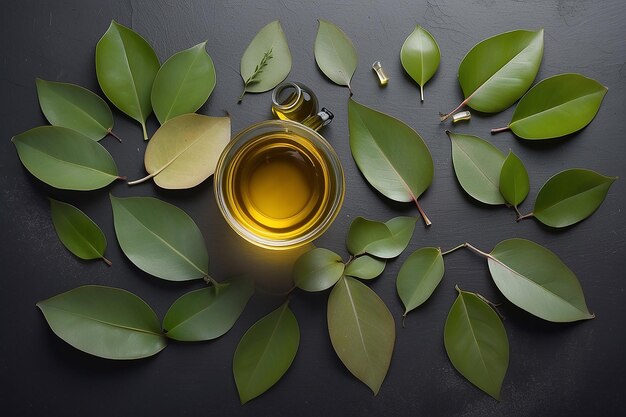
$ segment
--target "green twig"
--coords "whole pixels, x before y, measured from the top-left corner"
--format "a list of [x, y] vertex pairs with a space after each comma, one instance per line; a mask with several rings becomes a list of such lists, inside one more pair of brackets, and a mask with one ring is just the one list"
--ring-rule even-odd
[[491, 129], [491, 134], [493, 135], [498, 133], [501, 132], [505, 131], [510, 130], [510, 126], [504, 126], [506, 127], [496, 128]]
[[263, 69], [267, 66], [269, 61], [273, 58], [272, 53], [272, 47], [266, 52], [265, 52], [259, 64], [255, 66], [255, 70], [251, 76], [244, 82], [244, 87], [242, 92], [238, 100], [238, 104], [242, 101], [245, 94], [247, 90], [248, 85], [252, 84], [256, 82], [259, 82], [258, 77], [263, 71]]
[[457, 250], [463, 248], [464, 248], [468, 245], [465, 243], [464, 243], [446, 251], [444, 251], [441, 253], [443, 257], [444, 256]]
[[534, 213], [532, 212], [525, 215], [518, 215], [517, 219], [516, 219], [518, 222], [524, 219], [525, 219], [529, 218], [534, 217]]
[[220, 284], [213, 278], [207, 274], [207, 275], [203, 277], [203, 279], [207, 285], [210, 284], [211, 284], [216, 287], [218, 287]]
[[116, 139], [121, 143], [122, 143], [122, 139], [116, 134], [112, 131], [112, 128], [107, 130], [107, 133], [112, 136]]
[[474, 293], [475, 295], [491, 307], [497, 314], [499, 316], [501, 320], [505, 320], [505, 318], [503, 314], [496, 308], [501, 304], [497, 304], [489, 300], [485, 297], [482, 295], [478, 293]]
[[469, 249], [476, 254], [477, 254], [486, 258], [492, 258], [492, 256], [488, 253], [482, 251], [478, 249], [469, 243], [466, 242], [459, 245], [449, 250], [442, 252], [442, 256], [450, 253], [462, 248], [467, 248]]
[[421, 216], [425, 223], [425, 226], [431, 226], [432, 223], [420, 205], [417, 199], [418, 198], [413, 197], [413, 200]]

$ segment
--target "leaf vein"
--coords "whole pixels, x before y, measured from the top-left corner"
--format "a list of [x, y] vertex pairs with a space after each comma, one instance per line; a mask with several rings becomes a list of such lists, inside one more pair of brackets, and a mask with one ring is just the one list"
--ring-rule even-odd
[[203, 274], [203, 276], [208, 276], [208, 272], [203, 270], [194, 263], [187, 257], [162, 237], [153, 231], [146, 225], [137, 217], [125, 207], [122, 205], [118, 205], [122, 208], [129, 214], [132, 219], [133, 219], [146, 230], [155, 237], [173, 252], [197, 270]]
[[74, 316], [87, 320], [106, 325], [112, 327], [151, 335], [160, 337], [164, 336], [160, 333], [144, 329], [134, 327], [111, 322], [84, 315], [71, 310], [68, 310], [60, 307], [43, 304], [46, 309], [54, 309], [68, 314]]
[[50, 93], [55, 95], [80, 113], [84, 115], [87, 119], [92, 121], [100, 127], [106, 132], [110, 128], [103, 125], [95, 118], [89, 113], [82, 108], [78, 106], [72, 101], [68, 100], [66, 97], [61, 94], [59, 94], [53, 89], [49, 89]]
[[580, 96], [572, 100], [565, 102], [553, 107], [551, 107], [541, 111], [511, 122], [511, 126], [523, 122], [528, 121], [545, 113], [552, 112], [560, 108], [587, 98], [593, 96], [603, 93], [597, 91], [592, 93], [591, 93]]
[[495, 190], [499, 192], [499, 185], [496, 185], [492, 179], [484, 172], [480, 165], [475, 162], [470, 155], [461, 145], [457, 143], [457, 145], [458, 149], [462, 151], [463, 153], [477, 170], [486, 180], [492, 185]]
[[63, 212], [60, 213], [60, 214], [70, 227], [75, 231], [78, 236], [83, 242], [87, 244], [88, 247], [92, 249], [95, 254], [99, 257], [103, 256], [93, 245], [91, 241], [80, 232]]
[[132, 89], [133, 95], [135, 99], [139, 112], [139, 114], [142, 120], [142, 123], [144, 123], [147, 116], [148, 115], [144, 116], [143, 111], [139, 98], [137, 88], [127, 52], [126, 45], [122, 36], [117, 28], [116, 33], [120, 42], [121, 42], [122, 46], [124, 61], [128, 70], [128, 74], [133, 88]]
[[280, 313], [275, 325], [270, 336], [267, 340], [268, 340], [267, 344], [265, 345], [261, 354], [258, 358], [250, 376], [246, 383], [246, 391], [248, 391], [250, 383], [254, 380], [254, 377], [258, 371], [259, 368], [258, 365], [265, 356], [272, 341], [277, 331], [280, 326], [282, 318], [286, 311], [287, 310], [288, 302], [285, 302]]
[[466, 304], [462, 294], [460, 294], [461, 303], [463, 307], [469, 328], [474, 342], [478, 351], [479, 356], [484, 369], [488, 376], [491, 375], [483, 357], [482, 351], [474, 330]]
[[191, 69], [195, 64], [201, 55], [199, 52], [194, 58], [191, 63], [188, 67], [184, 75], [178, 85], [177, 91], [173, 99], [170, 104], [169, 108], [165, 117], [164, 122], [168, 120], [177, 102], [179, 97], [182, 90], [182, 87], [187, 79], [187, 78], [191, 72]]
[[366, 129], [369, 137], [370, 137], [372, 142], [377, 146], [373, 146], [379, 153], [383, 157], [383, 161], [386, 162], [389, 167], [396, 175], [401, 181], [400, 181], [406, 190], [409, 196], [414, 200], [418, 199], [417, 198], [404, 178], [395, 167], [391, 162], [388, 156], [387, 156], [371, 133], [359, 112], [355, 112], [361, 123]]
[[[549, 210], [559, 206], [567, 202], [568, 201], [584, 195], [588, 193], [590, 193], [596, 189], [606, 185], [606, 182], [603, 182], [585, 190], [581, 192], [578, 192], [569, 196], [546, 207], [539, 211], [539, 212]], [[537, 214], [537, 212], [534, 213]]]
[[111, 177], [116, 179], [120, 177], [109, 173], [95, 168], [64, 160], [54, 156], [39, 149], [25, 142], [22, 142], [22, 145], [28, 147], [34, 151], [46, 156], [57, 161], [62, 164], [66, 164], [75, 167], [91, 171]]
[[371, 359], [369, 353], [361, 327], [361, 323], [356, 309], [356, 305], [349, 287], [348, 281], [344, 277], [344, 284], [346, 288], [347, 293], [351, 308], [354, 315], [354, 319], [355, 319], [362, 348], [367, 358], [367, 362], [371, 364]]
[[533, 285], [533, 287], [539, 288], [541, 290], [545, 293], [553, 296], [557, 299], [562, 301], [568, 305], [583, 313], [585, 316], [590, 314], [586, 311], [582, 310], [565, 299], [558, 294], [541, 285], [533, 280], [518, 272], [507, 265], [503, 262], [493, 256], [494, 255], [489, 254], [488, 257], [515, 275], [519, 277]]

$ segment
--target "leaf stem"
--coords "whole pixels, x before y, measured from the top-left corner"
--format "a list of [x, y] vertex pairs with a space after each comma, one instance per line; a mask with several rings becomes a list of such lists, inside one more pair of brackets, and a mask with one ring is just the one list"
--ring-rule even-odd
[[420, 99], [423, 104], [424, 101], [424, 92], [423, 87], [424, 86], [420, 85]]
[[469, 249], [473, 252], [477, 254], [486, 258], [491, 258], [493, 257], [489, 254], [478, 249], [469, 243], [465, 242], [465, 243], [459, 245], [451, 249], [444, 252], [442, 252], [442, 256], [453, 252], [459, 249], [463, 248], [467, 248]]
[[517, 219], [515, 220], [519, 221], [520, 217], [522, 217], [522, 216], [517, 206], [515, 205], [511, 206], [513, 207], [517, 215]]
[[440, 121], [443, 122], [448, 119], [451, 115], [455, 113], [459, 110], [464, 106], [465, 106], [471, 97], [471, 96], [461, 102], [455, 109], [450, 112], [446, 114], [440, 114]]
[[207, 285], [210, 284], [217, 288], [219, 285], [220, 287], [220, 283], [218, 282], [213, 278], [209, 275], [208, 274], [204, 276], [203, 279]]
[[519, 215], [519, 211], [518, 213], [518, 216], [516, 220], [518, 222], [524, 219], [530, 218], [535, 216], [533, 212], [531, 212], [525, 215]]
[[463, 248], [467, 247], [467, 243], [463, 243], [453, 248], [448, 250], [441, 253], [442, 256], [444, 256], [457, 250]]
[[505, 131], [510, 130], [510, 126], [507, 126], [499, 128], [494, 128], [490, 131], [492, 135], [497, 134], [497, 133]]
[[465, 247], [469, 249], [473, 252], [477, 254], [486, 258], [491, 258], [493, 257], [489, 254], [478, 249], [472, 245], [466, 242], [464, 245], [465, 245]]
[[497, 308], [500, 304], [497, 304], [492, 302], [482, 295], [478, 293], [474, 293], [476, 296], [492, 308], [497, 314], [500, 318], [501, 320], [505, 320], [505, 318]]
[[112, 266], [112, 262], [110, 260], [103, 256], [101, 256], [101, 258], [105, 263], [108, 267]]
[[146, 127], [145, 123], [146, 122], [142, 123], [141, 124], [142, 127], [144, 140], [148, 140], [147, 130]]
[[418, 198], [414, 198], [414, 201], [418, 210], [424, 221], [426, 226], [430, 226], [432, 223], [429, 219], [424, 211], [420, 205], [417, 199]]
[[406, 312], [404, 315], [403, 313], [402, 324], [402, 328], [405, 328], [405, 321], [407, 316]]
[[242, 92], [238, 99], [237, 104], [241, 103], [246, 92], [246, 89], [248, 84], [246, 83], [244, 83], [244, 87]]
[[108, 128], [107, 133], [115, 138], [121, 143], [122, 143], [122, 139], [111, 130], [113, 129], [109, 129]]
[[129, 186], [138, 184], [146, 181], [152, 178], [158, 173], [161, 171], [157, 171], [157, 172], [150, 174], [145, 177], [132, 181], [130, 181], [127, 183]]

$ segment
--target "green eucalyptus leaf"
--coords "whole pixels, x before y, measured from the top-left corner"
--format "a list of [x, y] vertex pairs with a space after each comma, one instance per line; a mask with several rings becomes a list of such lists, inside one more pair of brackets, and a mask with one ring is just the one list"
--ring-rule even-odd
[[473, 293], [462, 291], [457, 288], [459, 294], [448, 314], [444, 329], [444, 343], [447, 354], [453, 365], [467, 380], [494, 398], [499, 400], [502, 383], [508, 367], [509, 357], [509, 345], [505, 329], [497, 313], [479, 296]]
[[382, 300], [368, 287], [356, 279], [349, 277], [342, 277], [332, 290], [328, 301], [327, 318], [330, 337], [333, 347], [339, 358], [353, 375], [369, 387], [376, 396], [389, 368], [395, 341], [395, 324], [391, 314]]
[[161, 332], [159, 320], [154, 312], [145, 302], [135, 295], [122, 289], [102, 286], [89, 285], [82, 286], [37, 303], [53, 332], [67, 343], [86, 353], [103, 358], [123, 360], [144, 358], [154, 355], [166, 347], [167, 341]]
[[[403, 202], [414, 201], [419, 206], [417, 199], [431, 184], [434, 171], [432, 158], [428, 148], [418, 133], [399, 120], [388, 115], [369, 108], [350, 99], [348, 109], [351, 152], [358, 167], [370, 184], [385, 196], [393, 200]], [[422, 215], [427, 225], [431, 224], [420, 209]]]
[[241, 60], [240, 71], [244, 84], [244, 89], [238, 101], [241, 101], [245, 93], [249, 92], [254, 93], [261, 93], [272, 89], [285, 79], [291, 70], [292, 60], [286, 37], [278, 19], [263, 27], [255, 36], [245, 51]]
[[235, 352], [233, 362], [233, 372], [242, 405], [243, 404], [262, 394], [278, 382], [290, 366], [298, 350], [300, 335], [299, 327], [296, 318], [285, 302], [282, 306], [256, 322], [244, 335], [240, 341]]
[[357, 256], [367, 253], [371, 245], [382, 240], [390, 239], [392, 238], [392, 234], [388, 227], [383, 223], [376, 221], [366, 219], [362, 217], [356, 217], [350, 225], [346, 239], [346, 245], [348, 250], [352, 255]]
[[75, 130], [93, 140], [99, 141], [112, 131], [114, 122], [110, 108], [102, 98], [89, 90], [74, 84], [42, 80], [37, 77], [36, 83], [39, 102], [43, 113], [50, 124]]
[[536, 31], [517, 30], [500, 34], [482, 41], [473, 47], [463, 59], [459, 67], [458, 77], [465, 99], [455, 110], [441, 118], [444, 120], [459, 109], [466, 105], [480, 112], [493, 113], [499, 112], [509, 107], [516, 101], [528, 90], [536, 76], [543, 56], [543, 29]]
[[583, 292], [579, 282], [574, 274], [554, 253], [542, 246], [524, 239], [515, 238], [500, 242], [488, 256], [488, 265], [493, 279], [502, 294], [514, 304], [534, 315], [548, 321], [557, 322], [569, 322], [593, 318], [586, 305]]
[[[511, 121], [507, 127], [520, 138], [535, 140], [561, 137], [575, 132], [583, 128], [591, 122], [597, 113], [604, 97], [608, 89], [593, 79], [585, 77], [579, 74], [567, 73], [550, 77], [539, 82], [523, 96], [516, 108]], [[493, 129], [494, 133], [505, 129]]]
[[76, 207], [66, 203], [52, 199], [50, 199], [51, 207], [51, 214], [54, 227], [60, 240], [67, 249], [79, 258], [88, 260], [95, 259], [102, 259], [109, 265], [111, 265], [110, 261], [103, 256], [107, 245], [106, 239], [101, 229], [84, 213]]
[[432, 77], [438, 69], [440, 61], [440, 50], [438, 45], [433, 36], [425, 29], [418, 24], [413, 31], [406, 39], [401, 49], [400, 56], [403, 68], [420, 87], [420, 97], [422, 102], [424, 99], [424, 86]]
[[333, 286], [341, 277], [344, 271], [344, 265], [339, 255], [327, 249], [321, 248], [316, 248], [301, 255], [295, 262], [293, 270], [293, 277], [296, 287], [311, 292], [323, 291]]
[[404, 317], [411, 311], [427, 301], [441, 281], [444, 274], [444, 264], [442, 254], [440, 248], [428, 247], [424, 247], [413, 252], [405, 261], [402, 265], [398, 273], [396, 284], [397, 292], [405, 307]]
[[383, 258], [393, 258], [399, 256], [407, 247], [413, 235], [417, 218], [415, 217], [400, 216], [391, 219], [384, 223], [392, 233], [392, 237], [384, 240], [373, 245], [373, 246], [369, 251], [370, 254]]
[[362, 255], [355, 258], [346, 265], [344, 275], [362, 279], [372, 279], [377, 277], [383, 272], [386, 265], [386, 260], [376, 258], [366, 255]]
[[151, 103], [155, 114], [161, 124], [179, 115], [196, 112], [207, 100], [216, 85], [216, 75], [213, 61], [206, 51], [206, 41], [195, 46], [177, 53], [168, 59], [161, 67], [155, 77], [151, 92]]
[[497, 205], [506, 203], [499, 188], [500, 175], [505, 158], [504, 154], [490, 143], [481, 138], [471, 135], [458, 134], [447, 132], [452, 144], [452, 160], [456, 176], [463, 189], [473, 198], [486, 204]]
[[617, 177], [604, 176], [594, 171], [585, 169], [569, 169], [558, 173], [549, 179], [541, 188], [538, 194], [532, 214], [541, 222], [552, 227], [566, 227], [581, 221], [593, 214], [603, 202], [609, 189]]
[[106, 186], [115, 180], [119, 178], [115, 162], [107, 150], [97, 142], [71, 129], [55, 126], [41, 126], [15, 136], [12, 141], [16, 147], [20, 160], [29, 172], [42, 181], [56, 188], [81, 191], [98, 189]]
[[208, 276], [208, 257], [206, 247], [201, 233], [194, 221], [185, 212], [173, 205], [151, 197], [140, 197], [118, 198], [110, 195], [113, 210], [115, 231], [121, 248], [127, 257], [140, 269], [154, 276], [171, 281], [181, 281], [202, 278]]
[[96, 73], [100, 87], [109, 100], [120, 110], [141, 124], [143, 131], [144, 139], [148, 139], [145, 122], [152, 111], [151, 98], [151, 93], [153, 82], [160, 66], [159, 61], [154, 51], [145, 39], [132, 30], [112, 20], [109, 27], [96, 46]]
[[499, 189], [502, 196], [507, 203], [515, 207], [517, 207], [527, 197], [529, 190], [529, 177], [526, 169], [522, 162], [514, 153], [510, 151], [505, 160], [502, 166], [499, 181]]
[[357, 256], [368, 253], [377, 257], [387, 259], [397, 257], [407, 246], [412, 236], [417, 219], [414, 217], [396, 217], [384, 223], [365, 219], [361, 217], [357, 217], [351, 224], [346, 240], [347, 248], [352, 255]]
[[220, 337], [231, 329], [243, 311], [255, 288], [251, 280], [241, 278], [186, 293], [175, 301], [165, 315], [163, 322], [163, 327], [166, 337], [181, 341], [201, 341], [210, 340]]
[[351, 80], [356, 70], [358, 59], [356, 51], [352, 42], [344, 32], [339, 27], [328, 21], [320, 19], [314, 46], [314, 54], [316, 62], [321, 71], [332, 81], [339, 85], [346, 86], [351, 90]]

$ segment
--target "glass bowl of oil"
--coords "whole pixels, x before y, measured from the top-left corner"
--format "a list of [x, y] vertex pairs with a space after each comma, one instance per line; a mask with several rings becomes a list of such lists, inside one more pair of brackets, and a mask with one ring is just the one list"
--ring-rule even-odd
[[[337, 215], [343, 202], [345, 190], [344, 174], [339, 158], [330, 144], [315, 130], [323, 126], [329, 113], [324, 109], [318, 114], [316, 98], [306, 87], [295, 83], [284, 83], [274, 91], [272, 112], [280, 119], [264, 121], [251, 126], [238, 134], [227, 146], [218, 161], [214, 181], [214, 190], [219, 208], [227, 222], [239, 235], [255, 245], [270, 249], [288, 249], [303, 245], [320, 236], [330, 225]], [[304, 105], [308, 110], [299, 112], [293, 108]], [[313, 107], [309, 101], [315, 102]]]

